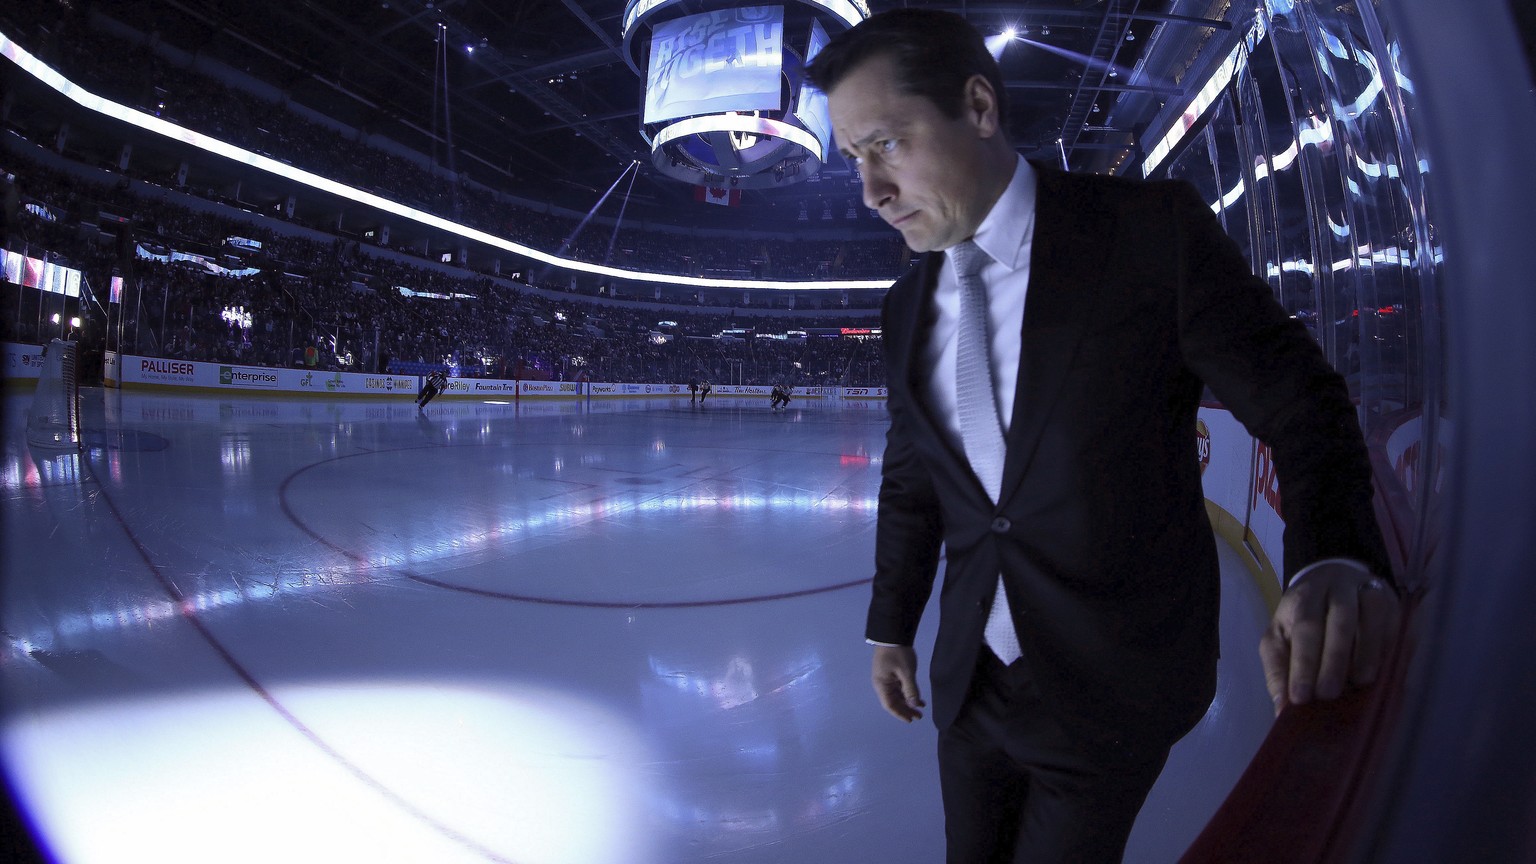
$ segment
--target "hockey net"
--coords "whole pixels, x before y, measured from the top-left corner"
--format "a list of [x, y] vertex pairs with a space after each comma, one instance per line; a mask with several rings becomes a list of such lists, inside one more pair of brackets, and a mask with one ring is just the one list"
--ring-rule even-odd
[[27, 421], [27, 440], [30, 445], [52, 448], [78, 448], [80, 443], [79, 432], [79, 400], [76, 370], [77, 350], [76, 343], [54, 339], [45, 347], [42, 368]]

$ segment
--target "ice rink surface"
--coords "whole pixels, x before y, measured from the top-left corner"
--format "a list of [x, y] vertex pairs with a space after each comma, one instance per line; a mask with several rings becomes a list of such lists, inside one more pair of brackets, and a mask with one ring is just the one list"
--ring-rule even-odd
[[[884, 403], [802, 399], [775, 413], [763, 398], [506, 404], [438, 399], [420, 416], [406, 394], [393, 403], [85, 391], [82, 454], [30, 449], [23, 433], [30, 392], [4, 397], [0, 745], [15, 794], [63, 862], [517, 862], [521, 864], [923, 864], [944, 858], [932, 723], [900, 724], [880, 710], [868, 682], [869, 648], [862, 642], [885, 423]], [[1271, 723], [1256, 647], [1268, 612], [1238, 557], [1218, 542], [1223, 558], [1223, 661], [1218, 699], [1199, 728], [1178, 746], [1133, 835], [1127, 862], [1174, 862], [1236, 780]], [[917, 649], [926, 659], [936, 617], [930, 610]]]

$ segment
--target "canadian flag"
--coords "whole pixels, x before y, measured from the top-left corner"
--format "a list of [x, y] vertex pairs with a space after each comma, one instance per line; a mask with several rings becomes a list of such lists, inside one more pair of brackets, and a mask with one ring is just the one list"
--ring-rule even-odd
[[723, 206], [739, 206], [741, 193], [739, 189], [730, 189], [713, 187], [695, 186], [695, 200]]

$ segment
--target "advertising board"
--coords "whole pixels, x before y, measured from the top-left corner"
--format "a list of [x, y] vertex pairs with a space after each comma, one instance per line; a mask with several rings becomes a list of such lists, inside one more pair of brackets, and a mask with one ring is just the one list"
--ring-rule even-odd
[[40, 375], [43, 350], [42, 346], [21, 343], [3, 342], [5, 360], [3, 374], [5, 378], [37, 379]]

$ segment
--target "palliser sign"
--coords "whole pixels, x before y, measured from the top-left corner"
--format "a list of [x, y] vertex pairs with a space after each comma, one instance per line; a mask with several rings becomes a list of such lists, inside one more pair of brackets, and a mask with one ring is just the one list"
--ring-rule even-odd
[[189, 362], [141, 358], [138, 368], [141, 375], [152, 380], [158, 380], [172, 382], [192, 382], [196, 371], [196, 364]]

